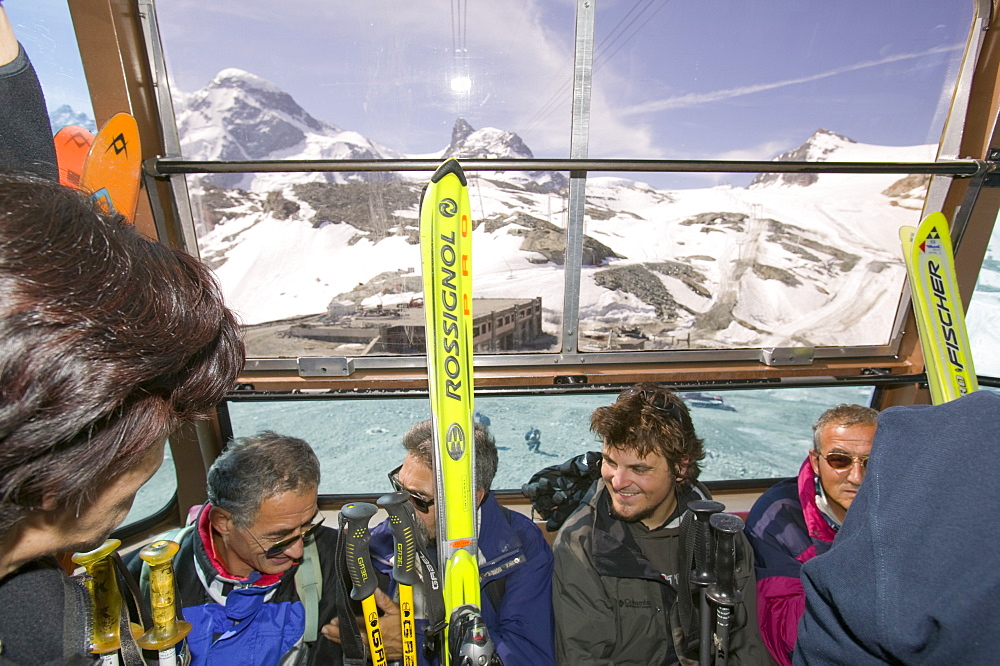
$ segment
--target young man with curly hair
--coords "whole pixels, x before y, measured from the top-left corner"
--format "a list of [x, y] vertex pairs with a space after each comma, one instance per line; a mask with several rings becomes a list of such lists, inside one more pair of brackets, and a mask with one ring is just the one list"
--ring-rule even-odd
[[[602, 475], [585, 500], [561, 528], [554, 545], [553, 607], [555, 611], [557, 664], [697, 664], [699, 643], [696, 590], [687, 583], [691, 567], [688, 529], [681, 524], [689, 502], [711, 498], [707, 489], [697, 481], [704, 452], [701, 439], [697, 437], [687, 407], [674, 393], [651, 384], [641, 384], [623, 391], [614, 404], [596, 409], [591, 418], [591, 430], [603, 440]], [[730, 642], [730, 663], [771, 663], [756, 627], [754, 571], [751, 551], [742, 537], [738, 538], [736, 579], [744, 598], [735, 611]], [[681, 605], [692, 610], [682, 614]]]

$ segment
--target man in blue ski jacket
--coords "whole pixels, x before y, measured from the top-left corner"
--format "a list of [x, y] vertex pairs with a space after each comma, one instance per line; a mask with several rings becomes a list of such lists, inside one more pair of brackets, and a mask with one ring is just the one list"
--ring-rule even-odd
[[1000, 650], [1000, 608], [995, 594], [1000, 587], [1000, 552], [993, 524], [1000, 509], [994, 452], [1000, 449], [1000, 395], [982, 390], [944, 404], [888, 408], [880, 414], [865, 479], [830, 551], [803, 564], [802, 580], [806, 595], [805, 614], [799, 628], [793, 664], [995, 664]]
[[[337, 614], [341, 569], [335, 560], [338, 532], [325, 525], [316, 503], [321, 468], [314, 452], [306, 441], [268, 431], [232, 441], [208, 471], [208, 501], [200, 510], [190, 528], [169, 537], [181, 544], [172, 564], [185, 619], [194, 626], [186, 640], [195, 666], [202, 664], [231, 664], [269, 666], [341, 665], [341, 646], [324, 638], [318, 630]], [[137, 557], [128, 566], [139, 580], [148, 603], [149, 585], [143, 582], [143, 562]]]
[[[477, 502], [479, 506], [479, 551], [482, 615], [498, 654], [507, 666], [525, 665], [542, 666], [554, 663], [554, 636], [551, 591], [553, 555], [541, 532], [528, 517], [502, 507], [489, 490], [499, 462], [495, 442], [484, 425], [477, 423], [475, 427]], [[418, 519], [418, 526], [429, 545], [428, 559], [436, 566], [435, 483], [432, 461], [433, 429], [430, 420], [415, 424], [404, 436], [403, 445], [407, 452], [403, 464], [389, 474], [395, 489], [409, 491]], [[391, 575], [394, 550], [393, 538], [387, 520], [373, 529], [370, 546], [373, 563], [389, 580], [386, 591], [389, 595], [397, 595], [397, 586]], [[382, 618], [381, 627], [388, 657], [397, 659], [401, 657], [398, 607], [384, 595], [376, 593], [377, 602], [386, 615]], [[414, 587], [417, 615], [417, 651], [420, 664], [437, 664], [438, 658], [424, 654], [425, 632], [428, 625], [421, 590]], [[339, 630], [328, 627], [323, 632], [335, 640], [339, 638]], [[426, 579], [426, 570], [420, 574]]]

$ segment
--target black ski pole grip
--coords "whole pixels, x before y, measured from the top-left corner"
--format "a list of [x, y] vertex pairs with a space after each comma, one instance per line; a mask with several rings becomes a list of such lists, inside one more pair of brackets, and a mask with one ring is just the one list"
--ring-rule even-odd
[[736, 537], [744, 529], [744, 523], [739, 517], [732, 514], [719, 513], [711, 516], [710, 523], [715, 536], [716, 544], [716, 581], [708, 586], [707, 595], [709, 599], [718, 605], [733, 608], [742, 601], [741, 594], [737, 587], [735, 578], [736, 560]]
[[407, 491], [397, 491], [380, 497], [376, 503], [388, 512], [390, 530], [393, 535], [395, 544], [395, 556], [393, 570], [393, 578], [400, 584], [414, 586], [420, 585], [416, 567], [417, 534], [415, 513]]
[[722, 503], [711, 500], [696, 500], [688, 503], [687, 507], [694, 516], [695, 537], [694, 542], [694, 566], [691, 577], [691, 583], [697, 586], [706, 586], [715, 581], [714, 568], [714, 541], [710, 521], [713, 515], [724, 511], [725, 507]]
[[352, 599], [359, 601], [372, 596], [377, 586], [377, 578], [371, 562], [369, 547], [370, 536], [369, 527], [370, 520], [378, 511], [377, 507], [369, 503], [358, 502], [345, 505], [341, 510], [341, 516], [345, 519], [346, 527], [344, 536], [346, 543], [346, 563], [353, 585], [350, 595]]

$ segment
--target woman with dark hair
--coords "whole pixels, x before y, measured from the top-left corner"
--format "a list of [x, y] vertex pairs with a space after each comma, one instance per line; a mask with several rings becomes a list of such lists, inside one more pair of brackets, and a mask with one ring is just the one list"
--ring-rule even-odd
[[104, 215], [77, 192], [40, 178], [0, 174], [0, 638], [3, 658], [37, 664], [47, 658], [61, 661], [85, 651], [85, 613], [75, 618], [81, 590], [40, 557], [59, 551], [89, 550], [101, 544], [126, 515], [136, 491], [160, 466], [165, 438], [178, 424], [206, 415], [234, 384], [245, 357], [238, 326], [209, 270], [195, 258], [145, 238], [120, 218]]

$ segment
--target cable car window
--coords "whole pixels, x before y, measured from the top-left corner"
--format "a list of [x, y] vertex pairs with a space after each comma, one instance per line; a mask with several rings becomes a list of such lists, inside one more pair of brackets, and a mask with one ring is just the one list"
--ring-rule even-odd
[[132, 506], [121, 528], [126, 528], [130, 525], [154, 514], [163, 509], [172, 499], [177, 489], [177, 483], [176, 470], [169, 443], [165, 448], [164, 460], [160, 468], [147, 483], [139, 488]]
[[9, 3], [3, 7], [19, 41], [28, 55], [39, 79], [46, 101], [53, 135], [65, 126], [78, 125], [92, 132], [96, 131], [94, 115], [89, 91], [78, 49], [76, 45], [77, 41], [67, 3], [50, 0], [24, 3]]
[[[297, 2], [276, 14], [265, 3], [249, 3], [231, 14], [210, 3], [159, 3], [157, 13], [173, 94], [182, 157], [201, 160], [294, 159], [373, 159], [451, 155], [463, 157], [567, 157], [570, 95], [540, 103], [550, 92], [548, 81], [571, 71], [573, 24], [571, 8], [528, 2], [463, 6], [451, 9], [410, 4]], [[417, 226], [420, 192], [428, 173], [228, 174], [187, 178], [201, 255], [216, 268], [230, 303], [246, 323], [249, 352], [252, 357], [341, 356], [423, 353], [422, 291]], [[532, 309], [527, 317], [477, 336], [477, 349], [494, 352], [553, 350], [562, 321], [566, 175], [561, 173], [511, 174], [470, 174], [470, 193], [475, 210], [476, 319], [484, 324], [520, 307]]]
[[[189, 177], [188, 189], [199, 225], [201, 258], [212, 266], [226, 290], [227, 302], [240, 314], [250, 357], [347, 356], [425, 353], [424, 319], [418, 211], [423, 183], [406, 174], [380, 174], [397, 180], [339, 183], [297, 182], [259, 196], [254, 186], [236, 191], [203, 178]], [[560, 327], [565, 277], [563, 240], [567, 207], [564, 195], [554, 192], [530, 193], [492, 183], [487, 176], [469, 175], [470, 195], [477, 208], [494, 211], [473, 221], [474, 322], [481, 329], [474, 339], [476, 352], [554, 351]], [[541, 217], [514, 212], [507, 200], [530, 198], [538, 202]], [[299, 179], [303, 174], [278, 174]]]
[[1000, 327], [1000, 225], [995, 225], [969, 306], [967, 314], [967, 327], [972, 348], [972, 354], [977, 374], [1000, 378], [1000, 345], [997, 338]]
[[[318, 454], [322, 471], [321, 493], [339, 495], [371, 494], [390, 491], [386, 474], [403, 461], [402, 437], [412, 424], [430, 417], [427, 398], [315, 398], [307, 399], [232, 400], [226, 403], [234, 437], [250, 436], [264, 429], [307, 440]], [[701, 480], [765, 479], [795, 475], [812, 443], [812, 425], [823, 411], [840, 403], [871, 404], [872, 387], [775, 388], [769, 390], [681, 391], [698, 433], [705, 441], [706, 457], [702, 465]], [[601, 446], [589, 429], [592, 410], [615, 401], [617, 393], [588, 394], [488, 395], [476, 396], [476, 420], [488, 426], [495, 439], [500, 459], [492, 489], [518, 491], [534, 472]], [[530, 434], [538, 429], [537, 445]]]
[[[274, 14], [269, 3], [244, 2], [235, 13], [209, 3], [161, 2], [156, 9], [176, 118], [180, 157], [197, 161], [392, 159], [455, 156], [465, 159], [576, 158], [900, 163], [953, 158], [944, 142], [960, 131], [965, 109], [959, 90], [976, 7], [970, 0], [947, 0], [901, 11], [860, 1], [805, 6], [791, 0], [773, 3], [596, 3], [593, 43], [582, 45], [575, 12], [588, 4], [520, 2], [424, 5], [398, 1], [334, 6], [313, 0]], [[672, 350], [742, 350], [776, 346], [848, 348], [855, 355], [893, 355], [902, 325], [904, 274], [897, 237], [898, 227], [919, 222], [933, 181], [929, 174], [572, 172], [582, 185], [583, 205], [571, 206], [571, 172], [553, 169], [470, 172], [470, 196], [476, 228], [474, 271], [477, 299], [506, 301], [477, 304], [478, 353], [531, 352], [564, 354]], [[201, 255], [216, 268], [229, 299], [246, 323], [251, 358], [419, 354], [422, 331], [416, 225], [420, 189], [427, 172], [215, 173], [185, 177]], [[483, 330], [522, 305], [533, 311], [506, 334]], [[592, 73], [592, 86], [580, 81], [581, 68]], [[691, 26], [712, 25], [712, 39]]]
[[[968, 39], [974, 4], [965, 0], [943, 2], [916, 12], [856, 1], [806, 7], [800, 3], [597, 3], [590, 155], [605, 157], [883, 162], [934, 161]], [[929, 176], [828, 174], [645, 174], [642, 186], [625, 179], [591, 178], [587, 182], [588, 203], [597, 214], [587, 217], [586, 235], [606, 244], [615, 252], [610, 261], [582, 268], [579, 348], [586, 351], [763, 347], [769, 346], [844, 347], [887, 345], [892, 337], [905, 276], [898, 240], [898, 227], [918, 224], [930, 182]], [[712, 25], [710, 40], [690, 26]]]

